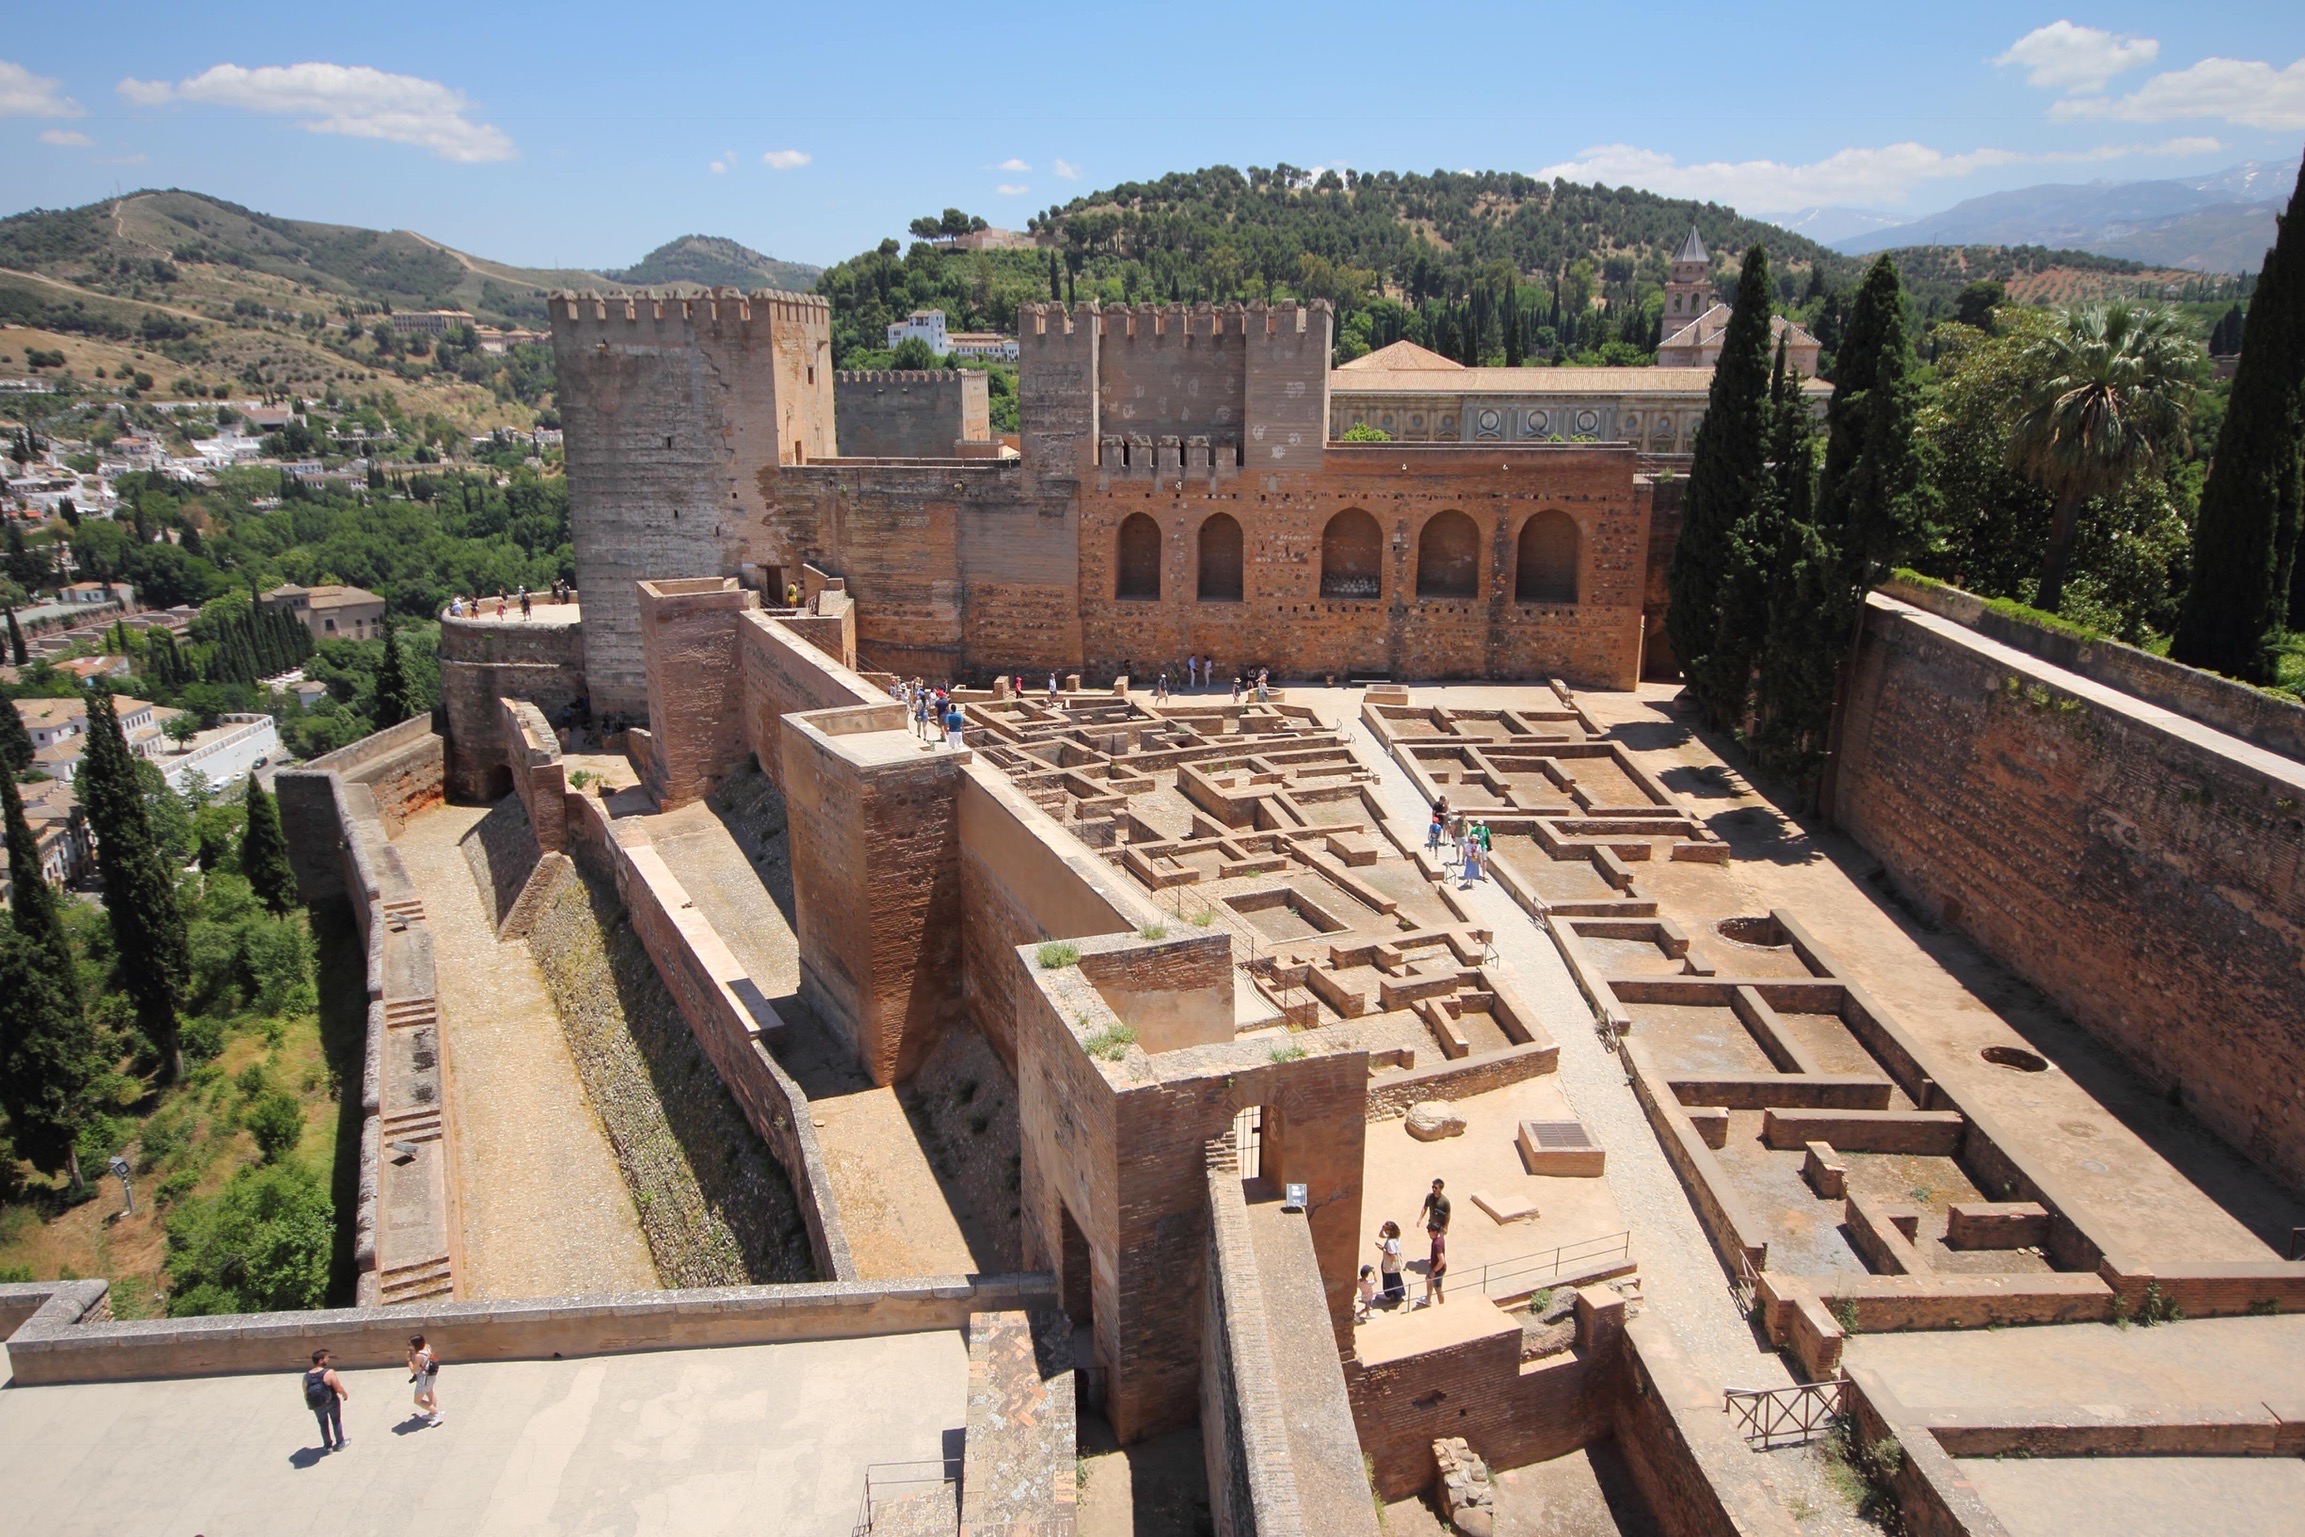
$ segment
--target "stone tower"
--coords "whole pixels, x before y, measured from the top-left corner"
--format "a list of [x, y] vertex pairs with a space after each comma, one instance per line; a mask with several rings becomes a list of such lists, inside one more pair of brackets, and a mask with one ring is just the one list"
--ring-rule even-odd
[[589, 689], [595, 711], [642, 718], [647, 710], [636, 581], [729, 574], [736, 572], [745, 521], [761, 507], [763, 472], [836, 455], [828, 302], [820, 296], [723, 288], [702, 295], [556, 293], [550, 309]]
[[1696, 227], [1692, 225], [1686, 238], [1671, 262], [1662, 318], [1661, 337], [1669, 337], [1704, 313], [1714, 303], [1710, 256]]

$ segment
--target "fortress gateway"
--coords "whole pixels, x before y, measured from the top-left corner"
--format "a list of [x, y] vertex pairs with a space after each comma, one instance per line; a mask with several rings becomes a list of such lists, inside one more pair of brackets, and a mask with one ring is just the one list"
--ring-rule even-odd
[[[1330, 441], [1332, 310], [1326, 302], [1184, 307], [1023, 306], [1020, 311], [1020, 453], [990, 440], [962, 396], [970, 374], [841, 375], [837, 430], [828, 305], [820, 297], [722, 290], [708, 296], [558, 294], [550, 301], [580, 589], [588, 595], [583, 656], [594, 709], [636, 717], [645, 711], [634, 582], [667, 576], [731, 575], [777, 599], [806, 565], [843, 580], [858, 605], [857, 652], [869, 667], [933, 680], [999, 671], [1154, 672], [1191, 654], [1286, 675], [1422, 679], [1554, 676], [1591, 687], [1629, 687], [1661, 628], [1662, 578], [1650, 551], [1653, 486], [1632, 443], [1595, 441], [1352, 443]], [[936, 447], [918, 458], [842, 457], [853, 436], [859, 450]]]

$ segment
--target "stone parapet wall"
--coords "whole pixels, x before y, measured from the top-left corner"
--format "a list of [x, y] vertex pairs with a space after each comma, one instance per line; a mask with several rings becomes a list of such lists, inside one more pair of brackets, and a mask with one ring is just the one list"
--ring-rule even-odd
[[759, 608], [758, 594], [740, 587], [733, 578], [704, 577], [640, 582], [638, 603], [652, 753], [643, 770], [659, 807], [668, 811], [706, 796], [741, 763], [746, 750], [737, 636], [743, 615]]
[[334, 773], [347, 783], [369, 788], [388, 836], [395, 836], [410, 817], [443, 799], [445, 744], [437, 717], [425, 714], [385, 729], [305, 764], [304, 771]]
[[2007, 964], [2233, 1145], [2291, 1181], [2305, 1179], [2305, 886], [2296, 877], [2305, 857], [2305, 767], [2046, 662], [1958, 624], [1875, 593], [1850, 675], [1831, 799], [1832, 815], [1931, 909]]
[[2305, 760], [2305, 704], [2109, 639], [2091, 639], [1998, 610], [1989, 601], [1951, 586], [1892, 578], [1880, 588], [1887, 597], [1954, 622], [2054, 666], [2070, 671], [2286, 757]]
[[935, 1277], [658, 1291], [544, 1299], [456, 1302], [129, 1322], [108, 1322], [103, 1282], [50, 1283], [34, 1287], [0, 1287], [0, 1319], [22, 1307], [23, 1293], [51, 1296], [5, 1342], [18, 1385], [298, 1371], [309, 1365], [310, 1351], [326, 1346], [341, 1369], [369, 1369], [403, 1364], [410, 1332], [422, 1331], [451, 1362], [508, 1361], [824, 1339], [860, 1338], [960, 1328], [977, 1312], [1046, 1306], [1054, 1288], [1045, 1275]]
[[1201, 1336], [1200, 1423], [1211, 1511], [1218, 1537], [1300, 1537], [1306, 1530], [1291, 1454], [1281, 1386], [1239, 1177], [1229, 1156], [1212, 1162], [1206, 1174], [1210, 1222], [1206, 1249]]
[[1797, 1527], [1776, 1496], [1768, 1459], [1755, 1456], [1737, 1436], [1723, 1410], [1720, 1391], [1690, 1364], [1663, 1320], [1645, 1315], [1625, 1325], [1625, 1369], [1615, 1375], [1612, 1420], [1616, 1444], [1646, 1506], [1661, 1530], [1682, 1537], [1794, 1537]]
[[784, 789], [783, 720], [784, 716], [851, 705], [874, 705], [891, 702], [885, 691], [877, 689], [787, 620], [756, 612], [741, 614], [736, 633], [741, 685], [741, 710], [744, 739], [762, 771]]
[[437, 1018], [437, 989], [430, 934], [420, 894], [390, 840], [399, 823], [388, 821], [373, 784], [346, 781], [346, 773], [375, 779], [401, 808], [441, 763], [440, 739], [411, 721], [315, 762], [347, 766], [284, 771], [276, 778], [292, 860], [306, 902], [346, 898], [366, 946], [366, 1028], [360, 1096], [362, 1123], [360, 1171], [352, 1220], [357, 1297], [364, 1305], [451, 1294], [458, 1247], [446, 1089], [446, 1049]]
[[988, 375], [972, 368], [925, 370], [841, 370], [834, 375], [835, 442], [842, 458], [944, 458], [953, 456], [957, 442], [990, 440]]

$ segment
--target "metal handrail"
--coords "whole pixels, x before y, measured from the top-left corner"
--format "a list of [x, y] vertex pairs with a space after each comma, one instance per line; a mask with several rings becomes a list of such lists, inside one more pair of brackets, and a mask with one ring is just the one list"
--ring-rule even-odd
[[852, 1528], [852, 1537], [869, 1537], [874, 1528], [877, 1502], [897, 1497], [892, 1491], [913, 1492], [924, 1486], [951, 1486], [955, 1493], [956, 1511], [964, 1460], [955, 1456], [868, 1464], [865, 1473], [862, 1499], [857, 1520]]
[[1726, 1389], [1723, 1410], [1741, 1421], [1740, 1433], [1749, 1445], [1765, 1451], [1777, 1445], [1803, 1445], [1830, 1431], [1845, 1409], [1846, 1379], [1765, 1389]]
[[1488, 1263], [1479, 1268], [1473, 1282], [1487, 1295], [1497, 1295], [1489, 1290], [1492, 1279], [1509, 1279], [1516, 1283], [1536, 1277], [1538, 1270], [1547, 1271], [1546, 1279], [1557, 1278], [1569, 1262], [1629, 1256], [1631, 1233], [1627, 1230], [1613, 1234], [1559, 1246], [1553, 1249]]

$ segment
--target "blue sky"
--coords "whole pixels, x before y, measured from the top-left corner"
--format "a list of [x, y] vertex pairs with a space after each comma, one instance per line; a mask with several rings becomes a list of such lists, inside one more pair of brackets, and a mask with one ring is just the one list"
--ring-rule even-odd
[[2305, 137], [2305, 4], [1909, 5], [1647, 6], [1270, 4], [1247, 8], [860, 6], [676, 7], [132, 4], [23, 7], [0, 33], [0, 211], [73, 205], [139, 186], [186, 186], [284, 216], [414, 229], [480, 255], [532, 265], [620, 266], [682, 232], [721, 233], [781, 257], [828, 263], [953, 203], [1007, 227], [1085, 190], [1207, 164], [1500, 169], [1644, 186], [1770, 213], [1823, 203], [1922, 213], [1986, 191], [2044, 181], [2133, 180], [2211, 170], [2244, 159], [2293, 159]]

